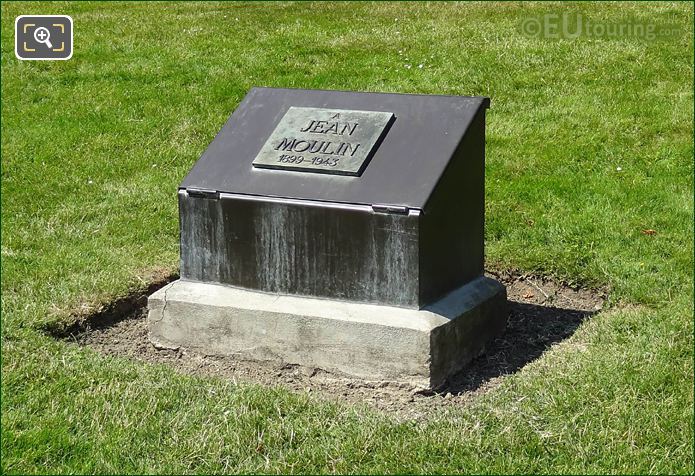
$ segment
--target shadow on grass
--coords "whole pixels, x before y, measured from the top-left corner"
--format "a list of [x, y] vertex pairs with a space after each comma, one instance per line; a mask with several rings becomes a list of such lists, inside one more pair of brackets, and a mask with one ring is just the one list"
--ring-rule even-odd
[[474, 360], [465, 368], [450, 378], [448, 383], [436, 389], [436, 393], [451, 393], [455, 395], [478, 391], [493, 379], [516, 372], [539, 357], [554, 344], [564, 340], [571, 336], [583, 321], [598, 312], [574, 309], [569, 309], [509, 300], [510, 317], [504, 333], [489, 344], [484, 354]]
[[66, 325], [62, 323], [52, 324], [45, 327], [44, 331], [56, 339], [74, 340], [78, 337], [94, 330], [108, 328], [126, 319], [141, 317], [140, 310], [146, 308], [148, 296], [170, 283], [179, 278], [178, 273], [173, 273], [147, 285], [147, 286], [132, 292], [125, 296], [120, 297], [104, 305], [98, 311], [85, 315], [74, 315], [71, 323]]

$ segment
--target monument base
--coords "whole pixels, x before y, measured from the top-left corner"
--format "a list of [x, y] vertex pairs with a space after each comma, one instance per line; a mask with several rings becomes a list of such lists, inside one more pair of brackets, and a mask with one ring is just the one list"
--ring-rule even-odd
[[401, 381], [431, 388], [439, 387], [447, 378], [483, 352], [486, 344], [504, 329], [508, 316], [505, 287], [493, 279], [481, 277], [454, 291], [435, 303], [421, 310], [295, 296], [275, 295], [201, 282], [177, 280], [149, 296], [148, 328], [150, 341], [159, 348], [185, 348], [211, 355], [227, 355], [249, 360], [270, 360], [336, 371], [369, 380]]

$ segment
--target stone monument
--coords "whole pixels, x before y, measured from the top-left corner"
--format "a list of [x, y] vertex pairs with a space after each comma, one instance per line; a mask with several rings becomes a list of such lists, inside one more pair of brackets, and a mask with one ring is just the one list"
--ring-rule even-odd
[[484, 245], [484, 175], [485, 119], [489, 98], [257, 88], [249, 92], [179, 187], [181, 278], [149, 296], [149, 339], [160, 348], [185, 348], [255, 360], [272, 360], [321, 368], [367, 379], [404, 381], [435, 388], [479, 354], [507, 322], [506, 291], [502, 284], [483, 275]]

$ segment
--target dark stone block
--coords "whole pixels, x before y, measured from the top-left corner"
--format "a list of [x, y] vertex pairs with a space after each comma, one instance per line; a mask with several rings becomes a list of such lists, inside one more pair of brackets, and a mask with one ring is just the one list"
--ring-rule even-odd
[[[181, 233], [181, 275], [183, 279], [227, 284], [253, 290], [400, 306], [420, 309], [483, 274], [485, 109], [489, 106], [488, 98], [254, 88], [247, 95], [181, 185], [179, 193]], [[301, 120], [281, 124], [290, 107], [315, 108], [302, 111]], [[307, 144], [291, 141], [298, 133]], [[325, 109], [347, 111], [341, 117]], [[368, 112], [388, 113], [393, 116], [379, 116]], [[385, 126], [380, 117], [389, 117]]]

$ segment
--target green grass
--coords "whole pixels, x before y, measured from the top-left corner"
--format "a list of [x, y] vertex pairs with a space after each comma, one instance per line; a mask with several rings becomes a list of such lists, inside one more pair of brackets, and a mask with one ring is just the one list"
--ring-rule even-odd
[[[693, 473], [693, 5], [685, 3], [631, 4], [577, 4], [572, 7], [595, 21], [618, 22], [627, 17], [681, 28], [676, 36], [654, 42], [634, 38], [555, 41], [523, 37], [519, 29], [522, 19], [568, 8], [550, 3], [462, 4], [259, 4], [141, 3], [2, 3], [2, 469], [3, 473], [176, 472], [406, 472]], [[540, 273], [585, 286], [608, 286], [611, 305], [578, 328], [577, 332], [470, 405], [424, 422], [400, 422], [367, 408], [334, 404], [284, 390], [179, 375], [169, 368], [107, 357], [48, 337], [41, 330], [141, 286], [156, 272], [176, 270], [178, 263], [176, 187], [250, 87], [265, 86], [491, 96], [487, 136], [487, 267]], [[20, 62], [13, 55], [13, 20], [18, 14], [70, 14], [75, 22], [75, 55], [67, 62]]]

